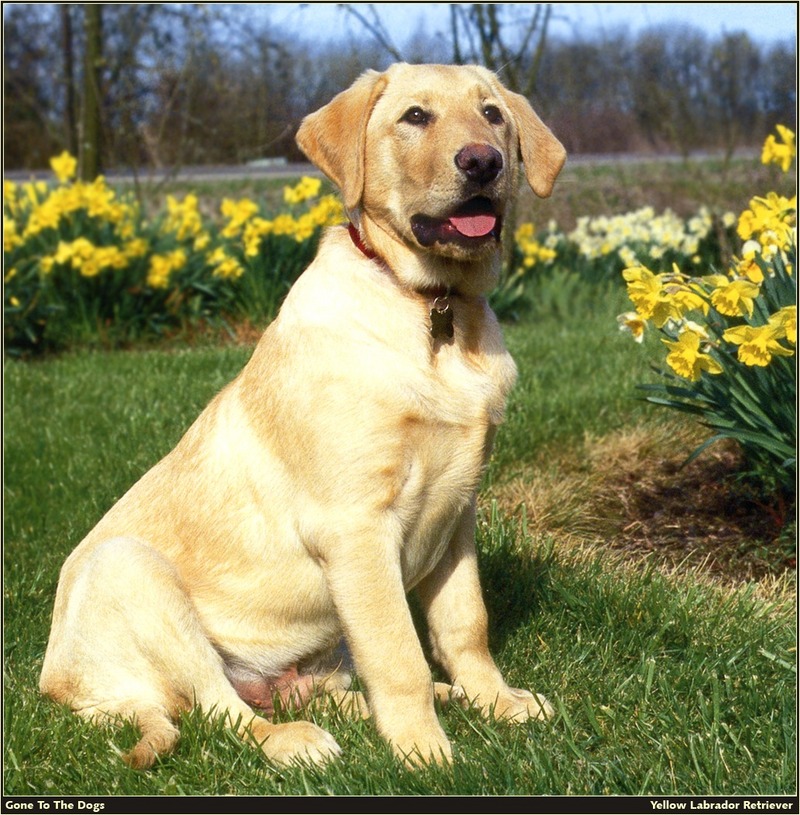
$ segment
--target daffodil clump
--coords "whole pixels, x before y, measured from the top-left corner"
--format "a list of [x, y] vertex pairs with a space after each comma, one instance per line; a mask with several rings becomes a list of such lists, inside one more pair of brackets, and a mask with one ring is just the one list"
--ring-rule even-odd
[[554, 223], [550, 223], [548, 238], [543, 241], [539, 241], [534, 225], [530, 223], [524, 223], [515, 231], [515, 240], [517, 248], [521, 256], [519, 265], [524, 269], [528, 270], [540, 265], [551, 265], [558, 255], [557, 251], [552, 244], [551, 236], [557, 234], [557, 228]]
[[[788, 198], [772, 192], [763, 197], [754, 197], [735, 223], [742, 249], [725, 273], [698, 274], [686, 272], [675, 262], [669, 272], [655, 272], [639, 261], [631, 264], [622, 272], [635, 310], [619, 316], [620, 327], [641, 343], [649, 325], [657, 329], [666, 350], [666, 384], [646, 386], [652, 402], [697, 414], [717, 433], [710, 441], [720, 438], [735, 438], [741, 445], [753, 468], [788, 487], [793, 483], [795, 471], [796, 379], [794, 357], [796, 350], [796, 196]], [[769, 136], [761, 158], [787, 172], [795, 155], [794, 134], [786, 128], [778, 127], [779, 141]]]
[[3, 218], [4, 222], [4, 327], [6, 346], [9, 350], [43, 347], [50, 344], [47, 338], [65, 334], [84, 337], [90, 332], [106, 332], [111, 321], [136, 319], [128, 307], [127, 289], [144, 274], [150, 242], [141, 238], [142, 223], [138, 206], [133, 200], [119, 197], [100, 176], [90, 183], [74, 180], [77, 163], [66, 151], [50, 161], [57, 183], [49, 184], [42, 181], [19, 184], [4, 180]]
[[270, 218], [263, 207], [250, 199], [224, 199], [220, 207], [222, 222], [218, 239], [207, 257], [215, 278], [230, 281], [234, 294], [233, 313], [252, 321], [265, 321], [273, 316], [288, 289], [313, 258], [316, 248], [316, 240], [322, 229], [345, 221], [344, 209], [337, 196], [322, 193], [322, 180], [305, 176], [295, 186], [283, 188], [283, 199], [287, 209]]
[[[678, 263], [682, 269], [698, 269], [706, 265], [720, 265], [735, 235], [736, 217], [730, 213], [719, 215], [704, 207], [691, 217], [684, 220], [669, 210], [659, 214], [651, 206], [619, 215], [578, 218], [574, 230], [563, 232], [555, 221], [550, 221], [545, 229], [538, 232], [532, 223], [524, 223], [515, 231], [513, 256], [497, 288], [490, 293], [490, 304], [501, 319], [514, 318], [533, 303], [569, 313], [568, 299], [572, 294], [586, 290], [586, 284], [617, 285], [622, 271], [625, 267], [640, 263], [655, 267], [659, 272]], [[641, 338], [644, 329], [644, 321], [631, 317], [625, 324]]]
[[[645, 207], [631, 213], [607, 217], [579, 219], [575, 228], [567, 237], [577, 248], [579, 255], [587, 261], [596, 261], [609, 258], [627, 265], [638, 261], [660, 261], [676, 258], [698, 264], [703, 256], [703, 245], [714, 237], [715, 220], [708, 208], [703, 208], [693, 217], [685, 221], [670, 210], [657, 214], [652, 207]], [[729, 228], [734, 222], [733, 216], [727, 213], [722, 220], [723, 225]]]
[[261, 321], [272, 317], [283, 294], [311, 259], [320, 228], [345, 220], [341, 205], [335, 196], [321, 194], [321, 180], [309, 177], [283, 191], [287, 210], [269, 219], [261, 205], [249, 199], [223, 200], [218, 216], [203, 213], [197, 195], [167, 196], [162, 215], [148, 223], [132, 196], [117, 194], [101, 176], [90, 183], [75, 180], [77, 161], [66, 152], [50, 160], [55, 182], [4, 183], [4, 325], [6, 348], [12, 353], [44, 350], [98, 340], [111, 345], [177, 330], [191, 322], [244, 317]]
[[518, 256], [517, 266], [525, 270], [554, 264], [568, 268], [586, 282], [595, 283], [616, 280], [623, 268], [639, 263], [667, 270], [676, 263], [685, 269], [699, 269], [709, 265], [718, 265], [735, 235], [736, 216], [732, 213], [714, 214], [705, 206], [689, 219], [682, 219], [670, 210], [658, 214], [653, 207], [644, 207], [635, 211], [619, 215], [580, 218], [571, 232], [561, 232], [555, 223], [550, 223], [544, 235], [535, 235], [532, 224], [523, 224], [515, 233]]
[[[553, 220], [544, 231], [537, 233], [532, 223], [524, 223], [516, 230], [514, 259], [510, 269], [490, 297], [491, 304], [502, 318], [508, 315], [507, 302], [513, 302], [512, 316], [530, 297], [529, 282], [543, 286], [558, 298], [557, 291], [567, 285], [616, 283], [622, 270], [635, 264], [646, 264], [661, 271], [677, 264], [684, 269], [699, 269], [709, 265], [720, 265], [735, 235], [736, 216], [731, 213], [716, 215], [704, 207], [689, 219], [682, 219], [670, 210], [658, 214], [653, 207], [644, 207], [633, 212], [610, 216], [580, 217], [572, 231], [564, 233]], [[643, 326], [630, 322], [631, 328], [641, 333]], [[543, 294], [540, 290], [536, 296], [540, 301]]]

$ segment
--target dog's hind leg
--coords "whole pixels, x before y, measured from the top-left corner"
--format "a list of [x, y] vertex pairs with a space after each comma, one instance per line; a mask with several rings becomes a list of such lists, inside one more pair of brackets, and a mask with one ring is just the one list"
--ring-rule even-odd
[[67, 705], [81, 715], [94, 720], [132, 718], [141, 730], [140, 742], [123, 758], [132, 766], [143, 769], [176, 744], [179, 732], [173, 723], [181, 712], [198, 705], [203, 711], [224, 717], [243, 739], [260, 747], [269, 759], [281, 765], [297, 760], [324, 761], [341, 752], [333, 737], [310, 722], [272, 723], [260, 717], [239, 697], [225, 674], [223, 659], [207, 637], [194, 606], [173, 566], [158, 552], [143, 542], [128, 538], [113, 538], [86, 552], [79, 547], [67, 561], [62, 572], [40, 684], [41, 692]]

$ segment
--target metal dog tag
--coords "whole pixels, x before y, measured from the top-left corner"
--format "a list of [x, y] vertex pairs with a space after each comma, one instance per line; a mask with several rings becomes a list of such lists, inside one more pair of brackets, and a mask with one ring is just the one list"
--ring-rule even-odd
[[448, 298], [445, 296], [436, 298], [430, 311], [431, 328], [430, 326], [431, 335], [435, 339], [452, 339], [454, 335], [453, 316], [453, 312]]

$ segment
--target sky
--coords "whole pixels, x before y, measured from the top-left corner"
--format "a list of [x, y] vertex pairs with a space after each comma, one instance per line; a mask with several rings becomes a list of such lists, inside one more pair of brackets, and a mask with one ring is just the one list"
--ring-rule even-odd
[[[553, 32], [568, 37], [607, 32], [626, 27], [634, 33], [648, 26], [669, 23], [688, 23], [712, 35], [745, 31], [756, 41], [763, 42], [796, 38], [798, 4], [794, 2], [779, 3], [750, 2], [746, 3], [553, 3], [554, 17]], [[269, 3], [269, 17], [277, 24], [312, 38], [317, 31], [320, 39], [360, 33], [360, 25], [339, 9], [335, 3]], [[375, 3], [395, 43], [401, 44], [425, 21], [426, 27], [444, 30], [448, 17], [448, 3]]]

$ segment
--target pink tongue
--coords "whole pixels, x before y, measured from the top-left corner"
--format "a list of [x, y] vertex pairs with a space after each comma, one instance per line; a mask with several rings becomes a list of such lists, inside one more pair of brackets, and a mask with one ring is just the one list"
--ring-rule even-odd
[[472, 215], [452, 216], [448, 219], [458, 232], [467, 237], [482, 237], [488, 235], [495, 227], [497, 221], [496, 216], [489, 214]]

